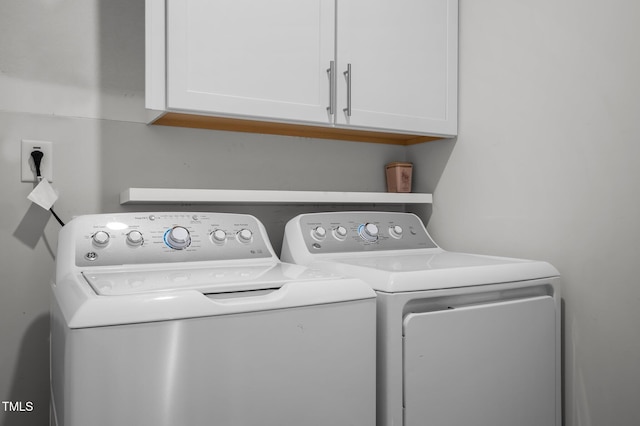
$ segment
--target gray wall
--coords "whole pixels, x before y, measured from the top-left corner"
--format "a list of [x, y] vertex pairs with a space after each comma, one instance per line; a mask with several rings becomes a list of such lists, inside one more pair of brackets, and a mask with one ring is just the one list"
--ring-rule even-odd
[[446, 249], [542, 259], [552, 262], [563, 273], [566, 424], [585, 426], [626, 426], [640, 424], [640, 278], [640, 25], [640, 3], [636, 1], [614, 1], [600, 2], [566, 1], [460, 0], [460, 134], [455, 143], [440, 142], [412, 147], [407, 156], [424, 175], [418, 189], [434, 191], [433, 213], [428, 228]]
[[43, 210], [26, 199], [34, 185], [20, 182], [20, 139], [52, 140], [54, 149], [54, 186], [60, 194], [55, 210], [64, 220], [83, 214], [132, 210], [189, 210], [234, 211], [254, 214], [264, 221], [276, 249], [280, 247], [285, 221], [304, 211], [358, 207], [317, 205], [219, 206], [119, 206], [119, 192], [130, 187], [385, 191], [384, 163], [405, 160], [406, 150], [395, 146], [148, 126], [144, 122], [144, 0], [32, 0], [0, 4], [0, 182], [0, 272], [0, 401], [33, 401], [36, 409], [29, 413], [5, 413], [0, 404], [0, 426], [43, 425], [48, 423], [48, 383], [49, 283], [54, 271], [58, 224]]
[[[635, 425], [640, 417], [640, 335], [639, 286], [640, 149], [638, 144], [640, 101], [640, 5], [630, 1], [589, 2], [555, 1], [460, 0], [460, 136], [454, 141], [436, 142], [403, 149], [390, 146], [145, 126], [143, 103], [144, 69], [143, 0], [28, 0], [0, 5], [0, 204], [0, 400], [35, 401], [33, 413], [0, 415], [1, 426], [44, 425], [47, 421], [48, 387], [48, 283], [54, 268], [58, 226], [44, 211], [25, 200], [33, 185], [19, 182], [20, 138], [53, 140], [55, 155], [54, 185], [60, 193], [56, 211], [67, 220], [75, 215], [126, 210], [117, 202], [120, 190], [137, 186], [250, 189], [384, 190], [383, 165], [389, 161], [406, 159], [415, 162], [415, 190], [434, 193], [434, 206], [419, 209], [435, 238], [447, 249], [543, 259], [554, 263], [563, 275], [565, 318], [565, 389], [567, 426]], [[284, 222], [299, 211], [346, 206], [209, 206], [200, 209], [250, 212], [264, 219], [277, 247]], [[136, 210], [165, 210], [174, 206], [135, 206]]]

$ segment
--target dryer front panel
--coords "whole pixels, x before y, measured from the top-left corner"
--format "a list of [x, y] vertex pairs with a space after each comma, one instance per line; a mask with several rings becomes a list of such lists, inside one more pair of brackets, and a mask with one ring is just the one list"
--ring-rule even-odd
[[450, 305], [442, 310], [408, 314], [403, 321], [403, 369], [405, 426], [425, 425], [426, 418], [431, 426], [457, 426], [461, 425], [488, 426], [553, 426], [556, 419], [556, 325], [555, 302], [550, 295], [517, 300], [462, 306]]

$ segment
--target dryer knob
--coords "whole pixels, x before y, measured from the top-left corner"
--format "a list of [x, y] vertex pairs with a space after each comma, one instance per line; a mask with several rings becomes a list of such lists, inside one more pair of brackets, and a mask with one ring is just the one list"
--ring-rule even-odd
[[318, 226], [312, 230], [312, 235], [316, 240], [323, 240], [326, 236], [326, 230], [325, 228], [321, 226]]
[[402, 227], [398, 225], [394, 225], [389, 228], [389, 233], [392, 237], [397, 238], [401, 238], [403, 234], [403, 229]]
[[253, 234], [251, 230], [247, 229], [242, 229], [237, 233], [237, 237], [239, 241], [243, 243], [247, 243], [251, 242]]
[[211, 238], [213, 242], [217, 244], [221, 244], [225, 242], [226, 240], [226, 233], [224, 230], [220, 229], [215, 229], [211, 234]]
[[377, 241], [378, 237], [378, 233], [379, 231], [377, 225], [371, 223], [367, 223], [360, 226], [358, 230], [360, 237], [366, 241], [371, 242]]
[[333, 230], [333, 234], [335, 238], [342, 241], [346, 239], [348, 233], [347, 229], [343, 226], [338, 226]]
[[143, 236], [141, 232], [136, 230], [132, 230], [127, 234], [126, 239], [127, 243], [133, 246], [139, 246], [143, 244]]
[[101, 247], [103, 247], [107, 245], [110, 239], [110, 235], [107, 232], [103, 231], [99, 231], [92, 235], [92, 240], [95, 245]]
[[186, 249], [191, 244], [191, 239], [189, 231], [185, 228], [181, 226], [175, 226], [166, 233], [165, 241], [168, 246], [173, 249], [178, 250]]

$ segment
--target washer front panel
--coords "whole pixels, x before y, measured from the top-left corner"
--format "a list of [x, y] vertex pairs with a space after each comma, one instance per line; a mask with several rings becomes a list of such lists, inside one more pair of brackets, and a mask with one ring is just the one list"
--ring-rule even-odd
[[[156, 263], [166, 263], [242, 259], [269, 258], [273, 256], [258, 221], [251, 215], [208, 213], [122, 213], [124, 214], [82, 216], [73, 220], [69, 225], [74, 226], [75, 254], [75, 265], [80, 267]], [[172, 239], [172, 231], [175, 235]]]

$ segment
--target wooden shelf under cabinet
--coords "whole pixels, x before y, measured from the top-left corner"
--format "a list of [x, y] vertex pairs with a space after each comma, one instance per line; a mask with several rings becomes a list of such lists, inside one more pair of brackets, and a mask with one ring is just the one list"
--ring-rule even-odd
[[389, 133], [332, 127], [328, 127], [260, 121], [231, 118], [169, 112], [154, 120], [151, 124], [158, 125], [217, 130], [267, 134], [350, 141], [401, 145], [405, 146], [442, 139], [444, 137], [428, 136], [422, 136], [398, 133]]

